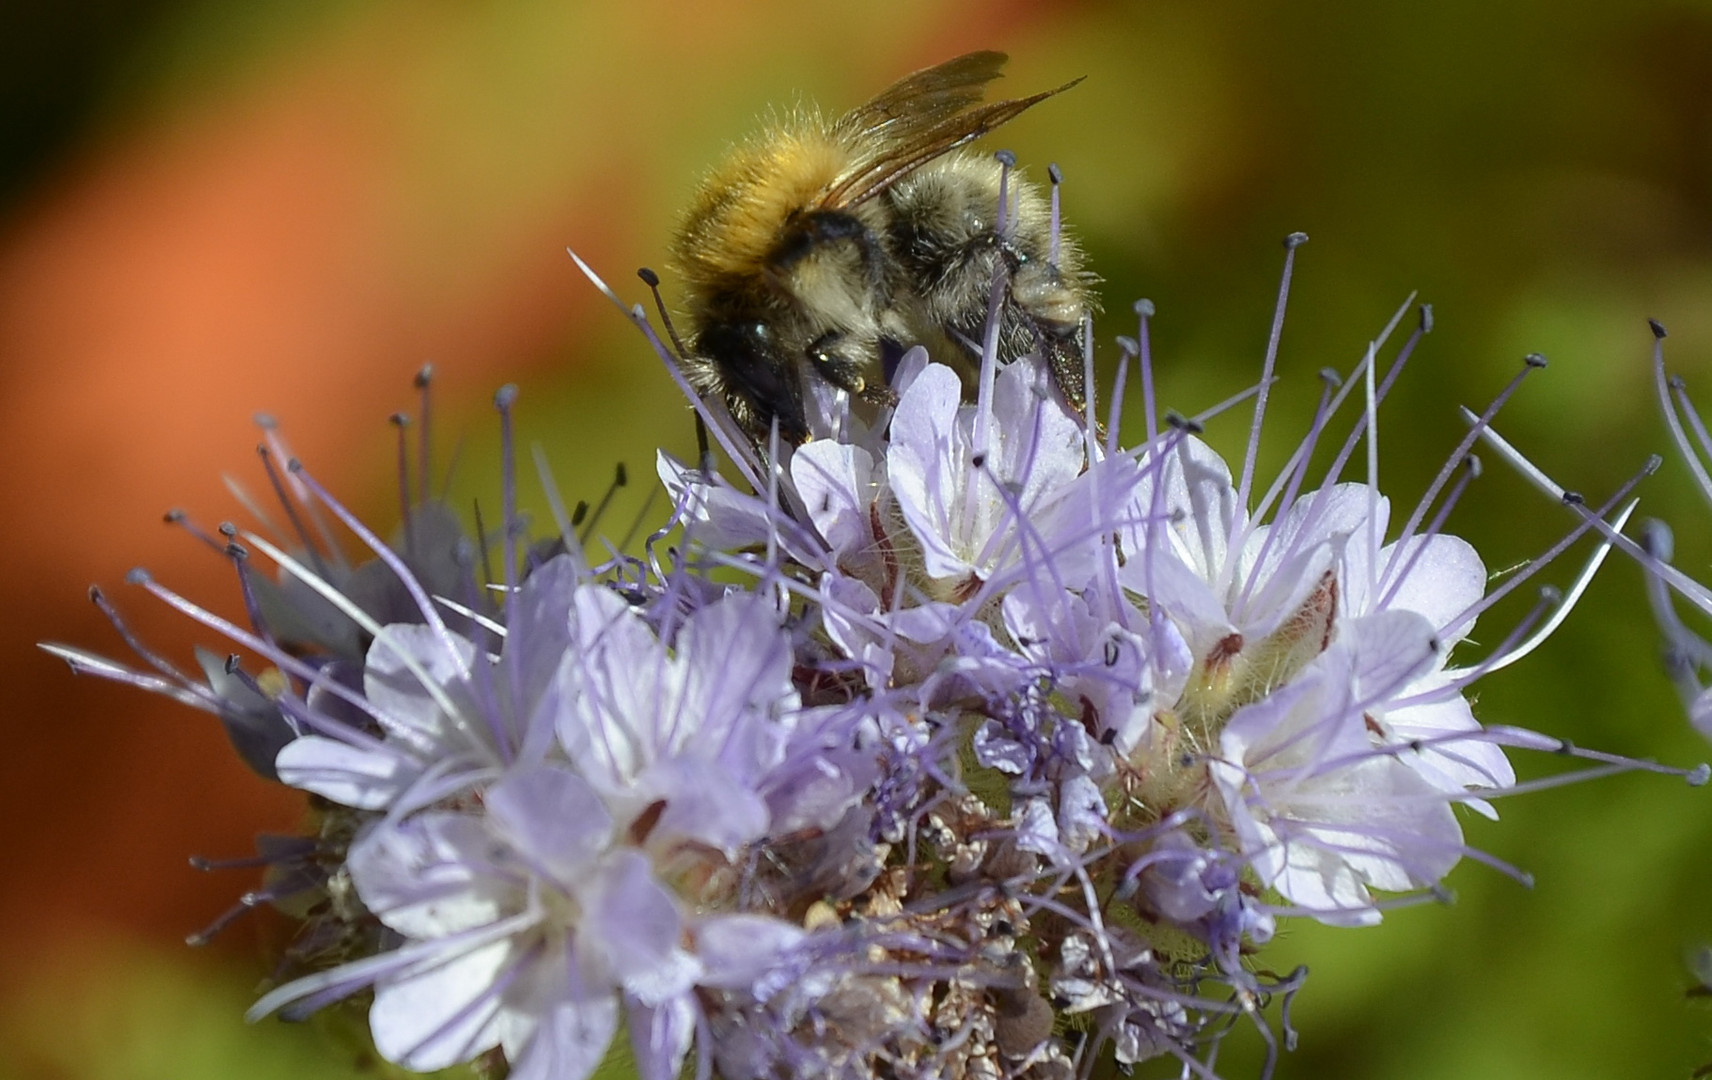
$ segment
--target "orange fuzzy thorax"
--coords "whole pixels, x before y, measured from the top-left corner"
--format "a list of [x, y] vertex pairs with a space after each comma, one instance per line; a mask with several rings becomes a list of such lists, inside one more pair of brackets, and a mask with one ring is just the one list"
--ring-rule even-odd
[[746, 142], [702, 182], [685, 218], [685, 224], [674, 253], [688, 288], [706, 288], [721, 277], [759, 274], [789, 215], [816, 202], [850, 163], [850, 148], [835, 138], [817, 116]]

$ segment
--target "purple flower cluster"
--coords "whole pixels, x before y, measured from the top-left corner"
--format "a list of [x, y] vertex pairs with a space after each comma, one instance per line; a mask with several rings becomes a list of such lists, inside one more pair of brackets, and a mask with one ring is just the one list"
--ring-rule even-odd
[[[1465, 695], [1473, 680], [1530, 652], [1563, 614], [1550, 597], [1477, 663], [1452, 656], [1482, 614], [1594, 521], [1489, 593], [1481, 557], [1441, 525], [1475, 470], [1463, 463], [1490, 410], [1399, 527], [1377, 486], [1376, 411], [1430, 323], [1429, 312], [1380, 374], [1381, 336], [1346, 381], [1328, 377], [1311, 429], [1270, 484], [1256, 480], [1259, 437], [1274, 376], [1276, 327], [1258, 387], [1212, 413], [1253, 399], [1251, 435], [1238, 471], [1199, 437], [1203, 421], [1156, 417], [1145, 307], [1118, 379], [1140, 368], [1145, 434], [1126, 448], [1115, 407], [1104, 425], [1068, 410], [1036, 359], [960, 372], [911, 351], [890, 377], [896, 405], [876, 407], [815, 382], [806, 444], [751, 446], [717, 401], [693, 401], [737, 477], [660, 455], [657, 468], [674, 510], [636, 555], [593, 560], [568, 519], [547, 539], [527, 545], [509, 492], [500, 532], [466, 535], [428, 491], [425, 453], [401, 537], [384, 543], [323, 489], [271, 433], [266, 459], [291, 539], [228, 527], [200, 535], [235, 564], [252, 625], [240, 628], [139, 574], [136, 580], [244, 650], [191, 676], [139, 645], [150, 672], [54, 645], [76, 668], [160, 690], [219, 715], [254, 768], [317, 797], [319, 833], [267, 844], [270, 885], [246, 898], [307, 914], [278, 984], [251, 1011], [296, 1016], [364, 990], [376, 1048], [412, 1071], [501, 1061], [515, 1080], [582, 1080], [624, 1029], [645, 1080], [669, 1080], [686, 1065], [726, 1077], [1063, 1077], [1169, 1055], [1186, 1075], [1213, 1076], [1220, 1038], [1245, 1017], [1274, 1045], [1263, 1007], [1304, 977], [1269, 973], [1255, 955], [1289, 914], [1350, 926], [1376, 923], [1386, 907], [1430, 897], [1466, 853], [1456, 805], [1493, 817], [1490, 799], [1517, 788], [1504, 747], [1566, 749], [1545, 736], [1477, 723]], [[374, 556], [354, 566], [325, 538], [331, 515]], [[1361, 415], [1340, 443], [1321, 444], [1352, 395]], [[253, 568], [254, 551], [278, 565], [277, 579]], [[1361, 447], [1366, 477], [1342, 480]]]

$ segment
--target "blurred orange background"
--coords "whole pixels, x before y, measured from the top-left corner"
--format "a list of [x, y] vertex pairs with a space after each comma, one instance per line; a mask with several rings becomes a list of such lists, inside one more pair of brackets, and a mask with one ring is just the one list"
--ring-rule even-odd
[[[414, 408], [410, 375], [433, 361], [442, 462], [462, 439], [458, 483], [491, 487], [493, 388], [521, 383], [523, 438], [542, 442], [569, 492], [597, 492], [620, 459], [643, 484], [656, 446], [689, 443], [685, 412], [655, 360], [565, 258], [568, 244], [635, 300], [634, 267], [660, 264], [674, 216], [697, 174], [774, 103], [853, 104], [904, 73], [976, 47], [1011, 51], [1006, 92], [1091, 78], [993, 138], [1034, 166], [1065, 164], [1067, 210], [1107, 280], [1108, 340], [1140, 294], [1156, 300], [1164, 398], [1191, 410], [1253, 380], [1285, 232], [1311, 232], [1285, 346], [1306, 415], [1313, 369], [1349, 365], [1412, 287], [1437, 304], [1441, 326], [1391, 422], [1391, 480], [1410, 501], [1458, 436], [1451, 404], [1484, 402], [1533, 348], [1557, 360], [1500, 425], [1573, 485], [1604, 493], [1663, 443], [1646, 385], [1644, 317], [1663, 318], [1691, 375], [1712, 350], [1712, 13], [1656, 2], [1601, 13], [1457, 3], [1414, 14], [1345, 1], [1307, 12], [1252, 0], [1219, 17], [1198, 6], [884, 1], [824, 10], [793, 4], [342, 3], [229, 5], [108, 0], [12, 20], [13, 114], [40, 121], [9, 144], [0, 230], [0, 438], [7, 747], [0, 759], [0, 819], [16, 827], [0, 894], [0, 1077], [339, 1075], [349, 1059], [271, 1024], [244, 1030], [239, 1015], [262, 966], [254, 926], [242, 921], [201, 954], [177, 946], [253, 884], [244, 873], [198, 874], [185, 857], [246, 854], [256, 832], [293, 829], [301, 800], [245, 772], [213, 719], [150, 696], [68, 675], [37, 640], [123, 651], [83, 592], [101, 582], [146, 639], [185, 659], [197, 632], [121, 579], [136, 564], [216, 610], [234, 610], [229, 568], [159, 516], [177, 506], [208, 526], [238, 513], [221, 475], [255, 481], [253, 413], [276, 414], [300, 457], [372, 520], [391, 520], [391, 411]], [[1680, 1076], [1707, 1057], [1708, 1018], [1683, 1007], [1679, 948], [1711, 936], [1712, 806], [1665, 781], [1627, 778], [1519, 804], [1470, 839], [1542, 875], [1533, 895], [1474, 867], [1458, 871], [1459, 908], [1400, 912], [1376, 932], [1292, 931], [1285, 943], [1316, 962], [1303, 1002], [1304, 1045], [1280, 1076]], [[1684, 764], [1705, 756], [1664, 684], [1632, 567], [1615, 567], [1533, 673], [1490, 684], [1480, 715]], [[1566, 522], [1507, 476], [1470, 498], [1467, 526], [1498, 568], [1543, 548]], [[1683, 478], [1667, 473], [1649, 495], [1706, 565]]]

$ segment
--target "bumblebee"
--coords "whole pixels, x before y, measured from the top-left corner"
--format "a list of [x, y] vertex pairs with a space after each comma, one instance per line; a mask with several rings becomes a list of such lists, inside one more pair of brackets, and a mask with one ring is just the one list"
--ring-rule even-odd
[[[886, 377], [907, 346], [924, 343], [934, 358], [973, 371], [989, 312], [995, 275], [1004, 269], [1008, 278], [998, 311], [998, 359], [1004, 363], [1039, 349], [1068, 405], [1079, 410], [1084, 404], [1082, 323], [1091, 306], [1092, 282], [1077, 245], [1056, 233], [1049, 199], [993, 157], [964, 149], [965, 145], [1075, 82], [1024, 98], [983, 103], [985, 86], [1000, 75], [1006, 54], [988, 51], [967, 54], [908, 76], [833, 121], [806, 111], [749, 139], [703, 180], [673, 242], [672, 259], [685, 289], [690, 328], [686, 372], [699, 392], [719, 396], [752, 439], [764, 442], [775, 422], [782, 439], [797, 445], [810, 438], [803, 380], [818, 378], [873, 404], [893, 401]], [[1002, 229], [999, 220], [1002, 183], [1006, 199]]]

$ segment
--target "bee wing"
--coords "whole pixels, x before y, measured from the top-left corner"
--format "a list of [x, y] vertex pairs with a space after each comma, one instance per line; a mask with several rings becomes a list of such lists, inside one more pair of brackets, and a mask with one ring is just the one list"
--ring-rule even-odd
[[837, 124], [838, 133], [854, 141], [876, 138], [891, 141], [909, 141], [909, 132], [934, 124], [967, 109], [982, 100], [986, 83], [1000, 76], [1000, 70], [1009, 57], [993, 50], [966, 54], [907, 76], [840, 118]]
[[851, 166], [835, 180], [818, 202], [819, 209], [839, 210], [862, 203], [912, 171], [1002, 125], [1036, 103], [1076, 85], [1080, 79], [1029, 97], [979, 105], [986, 83], [997, 77], [1007, 57], [1002, 52], [973, 52], [907, 77], [843, 117], [836, 123], [835, 132], [858, 151]]

